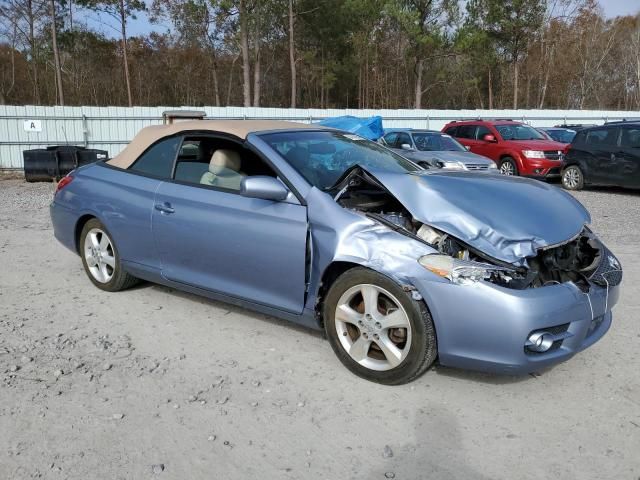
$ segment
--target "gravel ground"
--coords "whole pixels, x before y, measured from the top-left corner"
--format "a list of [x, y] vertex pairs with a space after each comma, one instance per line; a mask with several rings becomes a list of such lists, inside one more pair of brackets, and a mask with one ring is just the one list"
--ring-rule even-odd
[[623, 294], [610, 333], [595, 346], [549, 371], [518, 378], [493, 376], [436, 367], [412, 384], [399, 387], [379, 386], [354, 377], [342, 367], [320, 335], [256, 313], [150, 284], [112, 295], [98, 290], [86, 279], [78, 258], [54, 241], [47, 211], [53, 184], [26, 184], [18, 180], [1, 180], [0, 185], [0, 441], [0, 478], [103, 479], [273, 479], [387, 479], [531, 479], [640, 479], [640, 380], [638, 373], [640, 247], [640, 194], [617, 190], [590, 190], [575, 195], [593, 214], [593, 226], [626, 267]]

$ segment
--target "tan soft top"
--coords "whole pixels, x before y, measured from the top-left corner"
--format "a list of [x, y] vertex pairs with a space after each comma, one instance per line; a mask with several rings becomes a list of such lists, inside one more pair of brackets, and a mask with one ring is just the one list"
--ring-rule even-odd
[[164, 137], [170, 136], [185, 131], [209, 131], [229, 134], [244, 140], [249, 133], [273, 130], [316, 129], [327, 128], [317, 125], [285, 121], [265, 120], [197, 120], [193, 121], [180, 121], [165, 125], [158, 125], [146, 127], [141, 130], [120, 154], [107, 161], [109, 165], [125, 169], [132, 165], [139, 156], [152, 144]]

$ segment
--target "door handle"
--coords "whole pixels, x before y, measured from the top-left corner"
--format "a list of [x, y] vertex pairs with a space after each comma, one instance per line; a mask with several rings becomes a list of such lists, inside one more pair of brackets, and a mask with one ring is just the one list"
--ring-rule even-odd
[[164, 202], [164, 204], [155, 204], [155, 209], [163, 213], [167, 214], [171, 214], [175, 212], [175, 209], [171, 207], [171, 204], [167, 202]]

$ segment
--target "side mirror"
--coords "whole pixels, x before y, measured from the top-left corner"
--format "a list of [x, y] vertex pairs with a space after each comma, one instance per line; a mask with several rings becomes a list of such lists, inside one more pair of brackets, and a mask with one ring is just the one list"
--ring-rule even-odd
[[268, 176], [249, 176], [243, 178], [240, 185], [240, 194], [245, 197], [276, 201], [282, 201], [286, 199], [290, 191], [276, 178]]
[[490, 134], [486, 134], [481, 138], [486, 142], [497, 142], [497, 141], [494, 135]]
[[410, 145], [405, 143], [406, 144], [401, 144], [401, 149], [404, 150], [410, 151], [413, 150], [411, 146]]

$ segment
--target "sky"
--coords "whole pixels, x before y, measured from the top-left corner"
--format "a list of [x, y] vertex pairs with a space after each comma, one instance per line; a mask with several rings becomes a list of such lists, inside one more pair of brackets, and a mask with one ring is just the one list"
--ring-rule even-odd
[[[617, 16], [628, 15], [634, 15], [640, 12], [640, 0], [598, 0], [607, 18], [613, 18]], [[145, 14], [139, 14], [137, 19], [128, 22], [128, 36], [134, 36], [147, 34], [153, 31], [158, 31], [163, 32], [168, 29], [168, 25], [163, 25], [151, 24], [148, 18]], [[90, 13], [87, 22], [90, 26], [110, 37], [118, 37], [119, 33], [114, 20], [105, 16], [98, 17], [96, 13]]]
[[599, 0], [599, 3], [603, 9], [607, 18], [612, 18], [617, 16], [634, 15], [640, 11], [640, 2], [637, 0]]

